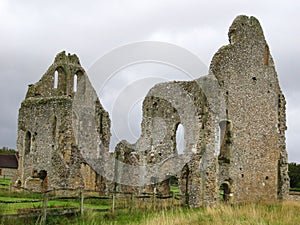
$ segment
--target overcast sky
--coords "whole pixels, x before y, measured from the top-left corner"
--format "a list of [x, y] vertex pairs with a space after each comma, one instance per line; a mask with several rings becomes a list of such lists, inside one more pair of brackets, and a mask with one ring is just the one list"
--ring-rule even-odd
[[[239, 0], [213, 0], [209, 1], [193, 0], [178, 1], [174, 0], [106, 0], [97, 0], [85, 1], [67, 0], [61, 1], [55, 0], [49, 1], [29, 0], [25, 1], [9, 0], [0, 0], [0, 101], [1, 105], [0, 128], [0, 146], [16, 147], [17, 127], [17, 116], [20, 105], [25, 96], [28, 84], [37, 82], [54, 60], [55, 55], [62, 50], [72, 53], [76, 53], [80, 58], [82, 66], [87, 70], [102, 56], [106, 53], [117, 47], [133, 42], [148, 40], [153, 41], [162, 41], [178, 45], [194, 53], [208, 66], [214, 53], [223, 45], [228, 44], [228, 29], [234, 18], [238, 15], [243, 14], [257, 17], [262, 26], [274, 60], [279, 77], [280, 83], [287, 100], [287, 118], [288, 122], [287, 141], [287, 147], [290, 162], [300, 162], [300, 151], [297, 144], [300, 132], [300, 102], [299, 76], [300, 64], [298, 59], [300, 51], [299, 39], [300, 35], [299, 23], [300, 19], [299, 9], [300, 2], [296, 0], [268, 0], [264, 1], [258, 0], [247, 1]], [[96, 78], [90, 78], [94, 85]]]

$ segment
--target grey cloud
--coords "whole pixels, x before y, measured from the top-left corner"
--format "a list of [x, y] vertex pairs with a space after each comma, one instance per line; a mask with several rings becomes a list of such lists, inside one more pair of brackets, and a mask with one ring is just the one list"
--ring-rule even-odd
[[291, 161], [300, 162], [300, 158], [297, 143], [297, 137], [300, 131], [295, 124], [299, 124], [300, 120], [289, 112], [296, 110], [296, 114], [300, 114], [298, 97], [299, 93], [298, 89], [300, 65], [297, 61], [300, 50], [298, 39], [300, 31], [298, 27], [300, 2], [290, 0], [284, 1], [233, 1], [213, 0], [209, 2], [196, 0], [180, 1], [165, 0], [161, 1], [134, 0], [124, 1], [117, 0], [107, 1], [57, 1], [45, 1], [31, 0], [27, 1], [3, 0], [0, 3], [0, 27], [1, 31], [0, 44], [0, 100], [1, 106], [0, 145], [15, 147], [16, 137], [16, 115], [21, 102], [25, 95], [28, 83], [37, 82], [52, 62], [55, 55], [62, 50], [78, 54], [83, 66], [87, 69], [100, 57], [115, 47], [132, 42], [139, 41], [155, 37], [166, 36], [169, 42], [187, 48], [205, 60], [204, 64], [209, 65], [209, 61], [218, 48], [228, 43], [227, 38], [228, 27], [238, 14], [254, 15], [260, 20], [274, 58], [282, 87], [288, 101], [288, 118], [289, 128], [287, 140], [287, 146]]

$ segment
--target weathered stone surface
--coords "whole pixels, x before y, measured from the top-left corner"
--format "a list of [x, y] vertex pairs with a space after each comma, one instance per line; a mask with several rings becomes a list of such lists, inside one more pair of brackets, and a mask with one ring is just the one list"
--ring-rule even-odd
[[[214, 56], [210, 66], [210, 74], [194, 81], [186, 82], [170, 82], [157, 85], [150, 90], [143, 104], [142, 136], [135, 144], [131, 145], [123, 141], [115, 148], [120, 160], [133, 166], [137, 171], [125, 171], [119, 168], [118, 176], [118, 182], [126, 185], [128, 191], [128, 183], [141, 188], [138, 190], [154, 189], [154, 185], [150, 185], [153, 173], [159, 186], [166, 183], [159, 183], [168, 175], [178, 176], [181, 193], [186, 196], [185, 202], [191, 206], [209, 205], [218, 203], [221, 191], [225, 201], [242, 202], [282, 199], [287, 197], [289, 188], [289, 180], [287, 172], [287, 155], [285, 147], [285, 100], [279, 85], [274, 63], [258, 20], [253, 17], [239, 16], [234, 21], [229, 30], [229, 38], [230, 44], [221, 48]], [[185, 132], [185, 147], [183, 155], [178, 155], [175, 138], [176, 130], [179, 124], [183, 125]]]
[[221, 48], [215, 55], [210, 66], [210, 70], [217, 78], [226, 100], [226, 112], [230, 127], [227, 143], [226, 158], [219, 157], [220, 170], [219, 185], [226, 181], [230, 182], [232, 192], [234, 198], [234, 202], [262, 200], [272, 200], [286, 197], [289, 189], [289, 179], [287, 173], [287, 154], [285, 148], [285, 132], [286, 128], [285, 113], [285, 100], [280, 88], [273, 60], [270, 53], [269, 48], [264, 37], [262, 29], [257, 19], [253, 17], [239, 16], [234, 21], [229, 30], [229, 36], [230, 44]]
[[[254, 17], [238, 16], [229, 29], [229, 44], [219, 49], [214, 56], [210, 65], [209, 74], [193, 81], [168, 82], [155, 85], [144, 99], [143, 106], [142, 134], [135, 144], [130, 144], [126, 141], [122, 141], [116, 146], [115, 154], [108, 153], [110, 137], [110, 121], [76, 56], [66, 56], [64, 52], [57, 55], [54, 63], [38, 83], [31, 85], [19, 112], [18, 147], [20, 154], [18, 176], [22, 186], [45, 189], [64, 187], [95, 189], [105, 191], [110, 190], [125, 192], [155, 192], [168, 195], [169, 189], [168, 178], [176, 175], [184, 202], [193, 207], [218, 204], [221, 199], [234, 203], [254, 201], [284, 199], [288, 198], [289, 182], [285, 141], [286, 120], [285, 109], [285, 98], [280, 88], [272, 57], [259, 22]], [[182, 154], [177, 148], [176, 135], [179, 125], [184, 129], [184, 150]], [[58, 83], [55, 85], [55, 71], [57, 71]], [[74, 74], [76, 74], [77, 84], [75, 91]]]
[[[101, 179], [91, 167], [87, 164], [82, 156], [82, 150], [77, 136], [79, 128], [75, 124], [80, 101], [78, 101], [78, 96], [87, 96], [86, 92], [93, 89], [76, 55], [65, 55], [65, 52], [61, 52], [56, 57], [54, 63], [50, 66], [48, 70], [36, 84], [30, 85], [28, 91], [19, 111], [18, 128], [18, 136], [17, 147], [20, 155], [19, 164], [16, 180], [21, 182], [21, 187], [38, 189], [38, 182], [34, 182], [35, 185], [31, 185], [34, 180], [40, 179], [40, 190], [63, 188], [75, 188], [98, 189], [106, 186], [99, 183]], [[110, 121], [107, 113], [101, 105], [98, 99], [94, 99], [93, 111], [89, 118], [93, 118], [95, 122], [97, 129], [98, 138], [106, 149], [108, 149], [110, 134]], [[94, 155], [97, 155], [96, 148], [93, 148]], [[92, 140], [97, 144], [97, 139]], [[43, 172], [43, 176], [39, 175]]]

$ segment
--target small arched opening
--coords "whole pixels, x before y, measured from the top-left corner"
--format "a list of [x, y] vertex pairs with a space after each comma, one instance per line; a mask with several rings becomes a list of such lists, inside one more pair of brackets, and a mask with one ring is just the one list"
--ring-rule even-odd
[[48, 187], [48, 182], [47, 171], [45, 170], [41, 170], [40, 172], [39, 170], [38, 177], [42, 180], [41, 187], [43, 191], [47, 191]]
[[44, 180], [47, 176], [47, 171], [45, 170], [41, 170], [40, 172], [39, 170], [38, 177], [42, 180]]
[[58, 90], [60, 94], [66, 94], [67, 81], [67, 77], [65, 71], [62, 67], [57, 67], [54, 73], [54, 82], [53, 87]]
[[186, 164], [183, 168], [181, 172], [180, 183], [180, 191], [184, 198], [183, 204], [188, 205], [189, 205], [189, 189], [190, 181], [189, 183], [190, 177], [190, 170], [188, 165]]
[[184, 142], [184, 128], [182, 124], [178, 124], [176, 131], [176, 147], [178, 154], [183, 154], [184, 152], [185, 143]]
[[78, 75], [76, 74], [75, 73], [73, 80], [73, 92], [77, 92], [78, 79]]
[[73, 91], [74, 93], [80, 91], [80, 92], [84, 91], [85, 82], [81, 83], [83, 82], [79, 82], [82, 80], [84, 73], [83, 71], [79, 70], [74, 74], [73, 79]]
[[220, 193], [220, 200], [224, 202], [228, 202], [230, 198], [230, 188], [228, 183], [227, 182], [223, 182], [225, 183], [222, 183], [219, 189]]
[[57, 89], [58, 87], [58, 73], [57, 69], [54, 73], [54, 89]]

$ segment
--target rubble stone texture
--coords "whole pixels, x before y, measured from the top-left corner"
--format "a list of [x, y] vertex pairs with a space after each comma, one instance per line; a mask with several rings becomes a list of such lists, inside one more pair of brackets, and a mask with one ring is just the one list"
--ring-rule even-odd
[[226, 112], [228, 120], [225, 142], [224, 154], [219, 156], [219, 185], [225, 181], [229, 182], [231, 191], [235, 202], [259, 200], [270, 200], [286, 198], [289, 190], [289, 178], [287, 172], [287, 154], [285, 146], [286, 114], [285, 116], [285, 99], [279, 85], [277, 74], [275, 70], [274, 62], [272, 58], [261, 27], [257, 19], [253, 17], [239, 16], [234, 21], [229, 30], [229, 38], [230, 44], [221, 48], [214, 56], [210, 66], [210, 72], [215, 75], [219, 82], [224, 95], [226, 99]]
[[[287, 198], [289, 189], [289, 178], [287, 172], [287, 155], [285, 147], [285, 132], [286, 128], [285, 111], [285, 99], [279, 85], [274, 63], [260, 25], [255, 17], [239, 16], [234, 21], [229, 30], [229, 38], [230, 44], [221, 48], [213, 57], [208, 75], [196, 80], [188, 82], [170, 82], [157, 85], [151, 89], [144, 101], [143, 108], [142, 135], [135, 145], [130, 145], [125, 142], [115, 148], [121, 161], [134, 165], [153, 167], [149, 177], [146, 172], [132, 176], [120, 168], [119, 172], [119, 183], [135, 183], [134, 180], [141, 180], [140, 191], [146, 191], [150, 188], [154, 189], [154, 185], [144, 185], [151, 183], [151, 175], [155, 174], [160, 182], [169, 175], [176, 175], [179, 179], [181, 194], [186, 195], [185, 202], [191, 206], [211, 205], [219, 202], [221, 192], [223, 200], [233, 202], [243, 202], [280, 199]], [[183, 125], [184, 129], [185, 147], [184, 154], [189, 156], [187, 161], [176, 156], [179, 152], [176, 148], [176, 131], [179, 124]], [[165, 182], [157, 185], [157, 189], [163, 193], [168, 192]], [[170, 165], [164, 162], [175, 157], [177, 159]], [[218, 87], [213, 82], [217, 79]], [[124, 187], [119, 185], [120, 191]]]
[[[85, 128], [86, 124], [82, 123], [78, 126], [76, 118], [83, 118], [78, 113], [82, 112], [78, 108], [87, 107], [79, 104], [79, 99], [86, 97], [85, 93], [93, 89], [76, 55], [66, 55], [65, 52], [60, 52], [56, 57], [54, 62], [40, 80], [37, 84], [30, 85], [25, 99], [22, 103], [19, 111], [17, 147], [20, 155], [16, 181], [19, 186], [37, 191], [64, 188], [83, 188], [91, 190], [105, 190], [105, 184], [102, 177], [91, 168], [82, 156], [82, 149], [79, 142], [80, 140], [77, 135]], [[96, 144], [98, 139], [108, 149], [110, 134], [110, 121], [107, 113], [101, 105], [98, 99], [94, 99], [93, 111], [88, 118], [93, 118], [97, 128], [98, 137], [93, 139]], [[96, 148], [93, 148], [94, 156], [97, 155]], [[91, 102], [87, 99], [84, 99], [86, 103]]]
[[[124, 140], [117, 145], [113, 156], [108, 151], [110, 136], [110, 121], [76, 56], [72, 55], [66, 56], [64, 52], [57, 55], [54, 63], [38, 83], [31, 85], [19, 111], [18, 148], [20, 152], [19, 167], [16, 180], [21, 186], [38, 190], [65, 187], [120, 191], [125, 192], [155, 192], [163, 194], [169, 194], [169, 177], [177, 176], [184, 203], [192, 207], [219, 204], [221, 194], [222, 200], [236, 203], [254, 201], [284, 199], [288, 197], [289, 185], [287, 153], [285, 143], [286, 118], [285, 111], [285, 98], [280, 88], [273, 60], [258, 20], [254, 17], [238, 16], [229, 29], [229, 44], [220, 48], [213, 58], [209, 70], [209, 74], [192, 81], [168, 82], [155, 85], [149, 92], [143, 102], [142, 134], [135, 144], [130, 144]], [[184, 150], [180, 153], [176, 137], [179, 127], [183, 127]]]

